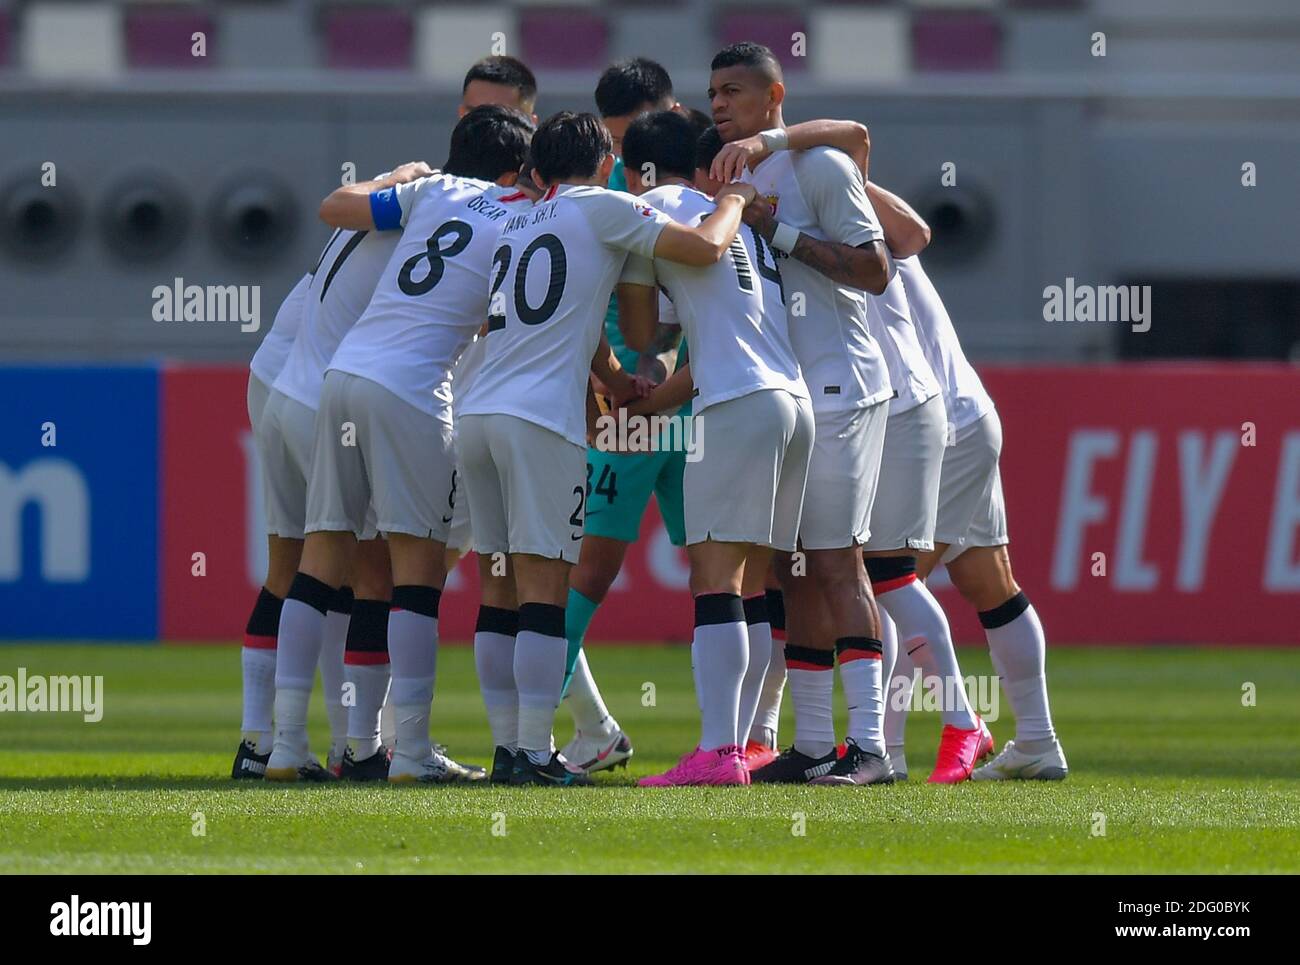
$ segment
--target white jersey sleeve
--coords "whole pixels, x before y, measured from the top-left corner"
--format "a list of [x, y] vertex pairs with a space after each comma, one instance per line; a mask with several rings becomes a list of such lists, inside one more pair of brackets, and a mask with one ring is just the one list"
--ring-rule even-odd
[[301, 323], [307, 290], [312, 280], [312, 273], [303, 276], [281, 303], [270, 329], [264, 337], [250, 362], [250, 370], [263, 384], [270, 387], [278, 377], [286, 361]]
[[829, 240], [856, 247], [884, 239], [883, 231], [865, 190], [861, 172], [849, 156], [837, 150], [828, 149], [799, 152], [793, 156], [794, 168], [800, 189], [814, 217]]
[[625, 262], [622, 274], [619, 279], [619, 284], [632, 284], [647, 287], [657, 287], [653, 258], [638, 254], [630, 254]]
[[406, 227], [416, 200], [426, 188], [443, 177], [440, 173], [429, 177], [420, 178], [376, 191], [370, 193], [370, 203], [372, 218], [378, 231], [393, 230]]
[[647, 257], [653, 256], [656, 243], [663, 228], [673, 220], [655, 208], [624, 192], [607, 190], [591, 198], [581, 207], [597, 237], [608, 247]]

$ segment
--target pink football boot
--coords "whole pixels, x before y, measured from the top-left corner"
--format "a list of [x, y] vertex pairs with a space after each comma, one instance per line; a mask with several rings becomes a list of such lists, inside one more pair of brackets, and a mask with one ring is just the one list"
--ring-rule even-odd
[[676, 766], [662, 774], [641, 778], [637, 785], [648, 787], [734, 785], [748, 785], [750, 781], [749, 773], [745, 766], [743, 752], [739, 746], [730, 745], [710, 750], [696, 749], [681, 758]]
[[977, 727], [969, 730], [963, 730], [946, 724], [943, 729], [935, 767], [928, 780], [929, 783], [956, 784], [969, 779], [975, 764], [993, 751], [995, 745], [991, 733], [977, 714]]

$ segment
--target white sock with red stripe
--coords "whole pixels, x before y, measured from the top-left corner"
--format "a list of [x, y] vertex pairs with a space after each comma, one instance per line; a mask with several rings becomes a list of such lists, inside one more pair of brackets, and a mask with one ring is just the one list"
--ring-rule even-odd
[[969, 731], [978, 726], [969, 702], [951, 638], [951, 633], [942, 608], [915, 574], [915, 560], [910, 557], [888, 557], [884, 558], [868, 558], [866, 562], [878, 606], [886, 611], [896, 625], [900, 651], [906, 650], [915, 662], [930, 675], [939, 678], [942, 688], [942, 717], [944, 724]]
[[1045, 634], [1036, 613], [1024, 593], [1020, 593], [994, 609], [978, 613], [990, 647], [990, 654], [1016, 718], [1016, 745], [1028, 753], [1042, 753], [1051, 749], [1056, 739], [1049, 706], [1045, 673]]
[[388, 695], [391, 677], [387, 640], [390, 605], [387, 600], [355, 599], [348, 628], [344, 660], [345, 678], [352, 688], [352, 703], [348, 716], [348, 745], [355, 761], [362, 761], [377, 753], [381, 744], [381, 714]]
[[883, 645], [881, 641], [865, 637], [845, 637], [837, 639], [835, 647], [840, 663], [840, 676], [848, 707], [848, 722], [847, 735], [864, 751], [884, 756], [886, 750], [883, 730], [884, 716], [884, 696], [882, 684], [882, 661]]
[[795, 718], [795, 738], [793, 744], [795, 750], [812, 758], [823, 758], [835, 748], [835, 735], [832, 709], [834, 652], [830, 650], [819, 650], [786, 644], [785, 651], [787, 673]]

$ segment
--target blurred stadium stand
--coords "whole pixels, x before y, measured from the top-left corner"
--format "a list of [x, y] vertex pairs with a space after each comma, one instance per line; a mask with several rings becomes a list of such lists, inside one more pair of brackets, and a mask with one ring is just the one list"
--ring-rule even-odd
[[[230, 324], [154, 323], [150, 292], [180, 276], [189, 284], [261, 284], [263, 331], [283, 294], [313, 261], [327, 234], [315, 219], [316, 204], [350, 161], [361, 178], [412, 157], [441, 161], [464, 70], [496, 42], [530, 62], [540, 77], [539, 115], [564, 107], [590, 109], [596, 73], [611, 59], [642, 53], [669, 67], [683, 103], [704, 108], [708, 60], [723, 43], [752, 38], [772, 45], [791, 74], [787, 121], [837, 115], [866, 121], [874, 134], [873, 177], [912, 200], [936, 229], [928, 261], [975, 358], [1062, 360], [1215, 354], [1244, 357], [1297, 357], [1300, 253], [1286, 222], [1300, 206], [1294, 163], [1300, 134], [1300, 4], [1293, 0], [828, 0], [799, 4], [667, 0], [467, 2], [288, 0], [105, 2], [0, 0], [0, 279], [0, 358], [245, 359], [261, 337]], [[1041, 289], [1069, 278], [1092, 284], [1154, 284], [1156, 337], [1129, 334], [1123, 325], [1043, 322]], [[45, 161], [57, 165], [57, 187], [41, 187], [38, 174]], [[1261, 188], [1242, 187], [1242, 164], [1255, 164]], [[1106, 57], [1090, 54], [1095, 31], [1105, 33]], [[956, 186], [939, 184], [946, 162], [956, 165]], [[203, 33], [207, 56], [192, 56], [194, 34]], [[1267, 337], [1232, 337], [1233, 332], [1265, 330]]]

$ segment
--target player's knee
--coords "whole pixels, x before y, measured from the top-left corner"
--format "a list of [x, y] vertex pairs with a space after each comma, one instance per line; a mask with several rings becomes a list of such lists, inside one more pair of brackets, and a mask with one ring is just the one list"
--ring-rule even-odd
[[617, 570], [611, 574], [596, 566], [583, 567], [581, 563], [574, 569], [571, 579], [571, 587], [593, 602], [599, 604], [604, 600], [617, 576]]
[[297, 540], [271, 536], [268, 540], [268, 566], [266, 586], [269, 591], [281, 599], [285, 597], [301, 563], [303, 544], [302, 540]]
[[994, 609], [1014, 597], [1021, 591], [1013, 577], [1009, 560], [1004, 547], [988, 548], [981, 547], [970, 550], [960, 556], [949, 565], [949, 575], [955, 587], [965, 600], [976, 609], [982, 612]]
[[809, 572], [813, 585], [819, 588], [822, 595], [831, 605], [853, 603], [867, 599], [870, 595], [865, 574], [852, 557], [839, 560], [838, 565], [831, 565], [831, 560], [824, 560], [815, 566], [810, 563]]

